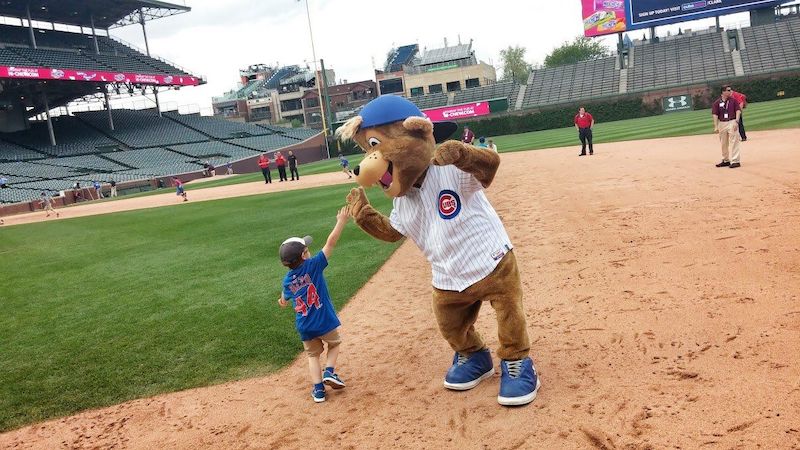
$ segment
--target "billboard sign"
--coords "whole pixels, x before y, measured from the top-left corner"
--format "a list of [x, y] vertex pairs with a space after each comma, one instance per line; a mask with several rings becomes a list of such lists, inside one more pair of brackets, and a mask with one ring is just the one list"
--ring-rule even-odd
[[147, 74], [120, 72], [111, 72], [88, 70], [64, 69], [37, 67], [0, 66], [0, 78], [55, 80], [83, 81], [107, 83], [116, 82], [126, 82], [135, 84], [181, 86], [192, 86], [200, 84], [200, 80], [196, 77], [181, 75]]
[[469, 103], [425, 110], [421, 111], [433, 122], [444, 121], [451, 121], [455, 120], [482, 116], [490, 114], [489, 102], [477, 102], [475, 103]]
[[683, 111], [689, 111], [693, 109], [692, 97], [687, 94], [685, 95], [678, 95], [667, 97], [662, 98], [662, 104], [664, 112], [667, 113]]
[[601, 35], [626, 31], [626, 0], [582, 0], [584, 34], [587, 38]]
[[761, 8], [771, 7], [786, 1], [764, 0], [626, 0], [627, 8], [628, 29], [639, 29], [704, 18], [729, 14]]
[[788, 1], [786, 0], [604, 0], [581, 0], [582, 4], [584, 36], [591, 37], [658, 26], [741, 12], [755, 9], [772, 7]]

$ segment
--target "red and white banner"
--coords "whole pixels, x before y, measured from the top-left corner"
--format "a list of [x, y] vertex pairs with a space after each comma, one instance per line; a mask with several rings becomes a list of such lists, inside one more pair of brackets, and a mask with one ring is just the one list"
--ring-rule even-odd
[[164, 75], [118, 72], [110, 72], [74, 69], [59, 69], [34, 67], [0, 66], [0, 78], [34, 79], [51, 80], [65, 80], [110, 83], [114, 82], [153, 85], [182, 86], [192, 86], [200, 84], [200, 80], [196, 77], [180, 75]]
[[468, 118], [482, 116], [490, 114], [489, 102], [478, 102], [449, 106], [425, 110], [421, 111], [433, 122], [446, 121], [451, 121], [464, 118]]

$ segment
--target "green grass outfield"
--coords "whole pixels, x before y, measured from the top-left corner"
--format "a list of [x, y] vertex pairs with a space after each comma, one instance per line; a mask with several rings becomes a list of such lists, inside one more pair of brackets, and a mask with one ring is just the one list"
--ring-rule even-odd
[[[597, 122], [594, 129], [594, 143], [598, 143], [704, 134], [712, 134], [712, 122], [709, 109], [701, 110], [675, 113], [643, 118], [604, 123], [601, 117], [596, 117]], [[800, 109], [800, 98], [753, 103], [745, 109], [745, 129], [751, 131], [785, 128], [798, 126], [797, 113]], [[493, 137], [500, 153], [507, 152], [579, 145], [577, 133], [573, 126], [557, 129]], [[264, 180], [260, 172], [228, 176], [217, 180], [194, 184], [190, 183], [185, 186], [187, 191]], [[300, 165], [298, 169], [301, 176], [338, 171], [342, 170], [336, 158]], [[123, 196], [118, 198], [129, 198], [164, 193], [174, 189], [166, 188], [157, 190]], [[363, 159], [363, 155], [347, 155], [351, 167], [355, 167]], [[272, 170], [273, 181], [278, 179], [277, 170]]]
[[[710, 109], [701, 110], [673, 113], [643, 118], [604, 123], [601, 117], [595, 117], [596, 123], [593, 132], [593, 143], [600, 143], [704, 134], [712, 134], [713, 126]], [[800, 108], [800, 97], [789, 99], [755, 103], [749, 104], [744, 111], [744, 121], [746, 131], [766, 130], [800, 126], [798, 115]], [[493, 138], [500, 152], [516, 151], [580, 145], [575, 127], [564, 128], [511, 135], [500, 136]]]
[[[351, 186], [337, 186], [186, 204], [144, 210], [0, 228], [0, 430], [144, 396], [270, 373], [294, 360], [302, 346], [293, 325], [294, 311], [276, 305], [284, 270], [277, 257], [278, 246], [287, 236], [310, 234], [316, 239], [311, 252], [320, 250], [335, 222], [335, 215]], [[335, 305], [340, 308], [373, 274], [398, 246], [377, 242], [349, 222], [325, 273]], [[392, 205], [384, 195], [371, 189], [370, 196], [376, 207], [387, 213]]]

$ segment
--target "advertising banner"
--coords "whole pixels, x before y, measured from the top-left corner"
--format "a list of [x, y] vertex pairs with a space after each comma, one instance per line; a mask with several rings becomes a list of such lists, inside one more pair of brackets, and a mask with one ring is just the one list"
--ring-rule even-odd
[[662, 104], [664, 112], [667, 113], [682, 111], [689, 111], [693, 109], [693, 104], [692, 97], [687, 94], [685, 95], [678, 95], [667, 97], [662, 98]]
[[637, 29], [699, 19], [703, 18], [730, 14], [743, 11], [774, 6], [786, 1], [764, 0], [627, 0], [628, 30]]
[[433, 122], [442, 121], [451, 121], [464, 118], [468, 118], [482, 116], [490, 114], [489, 102], [478, 102], [449, 106], [425, 110], [421, 111]]
[[136, 84], [178, 86], [192, 86], [200, 84], [200, 80], [195, 77], [180, 75], [164, 75], [117, 72], [110, 72], [74, 69], [63, 69], [34, 67], [0, 66], [0, 78], [34, 79], [49, 80], [63, 80], [110, 83], [115, 82], [124, 82]]
[[582, 4], [584, 31], [585, 37], [591, 37], [626, 31], [626, 17], [625, 0], [581, 0]]

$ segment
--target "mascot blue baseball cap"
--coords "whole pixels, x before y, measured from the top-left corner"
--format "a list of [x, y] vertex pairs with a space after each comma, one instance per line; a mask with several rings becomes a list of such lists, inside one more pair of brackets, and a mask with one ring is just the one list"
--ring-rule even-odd
[[[380, 96], [366, 104], [359, 114], [362, 118], [362, 122], [359, 128], [369, 128], [379, 126], [404, 120], [409, 117], [426, 117], [418, 107], [410, 101], [400, 96], [389, 94]], [[457, 128], [457, 124], [453, 122], [433, 122], [433, 132], [436, 143], [442, 142], [451, 136]]]

